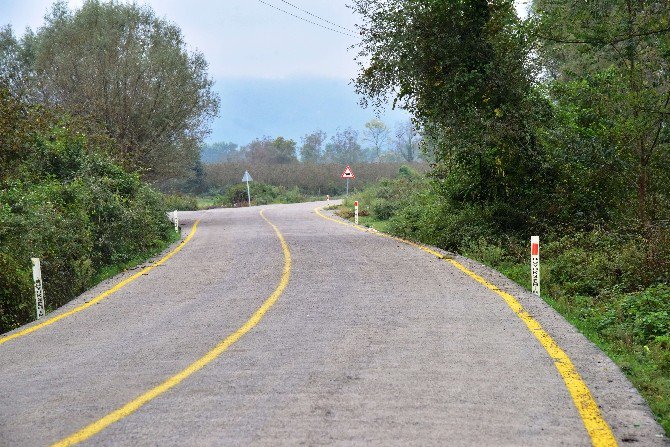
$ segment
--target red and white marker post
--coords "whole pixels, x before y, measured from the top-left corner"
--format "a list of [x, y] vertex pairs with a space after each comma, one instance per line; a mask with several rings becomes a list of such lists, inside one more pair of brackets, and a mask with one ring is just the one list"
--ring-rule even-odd
[[539, 236], [531, 236], [531, 276], [532, 292], [540, 297], [540, 268], [539, 245]]
[[359, 221], [359, 203], [360, 202], [356, 201], [354, 203], [355, 212], [354, 210], [355, 224], [358, 225]]

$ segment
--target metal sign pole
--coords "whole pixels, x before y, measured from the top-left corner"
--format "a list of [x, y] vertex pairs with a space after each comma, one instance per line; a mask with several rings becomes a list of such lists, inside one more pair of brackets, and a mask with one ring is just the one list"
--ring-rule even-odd
[[246, 182], [248, 195], [248, 198], [249, 208], [251, 205], [250, 192], [249, 181], [247, 180]]
[[346, 181], [346, 195], [348, 198], [349, 192], [349, 179], [347, 176]]

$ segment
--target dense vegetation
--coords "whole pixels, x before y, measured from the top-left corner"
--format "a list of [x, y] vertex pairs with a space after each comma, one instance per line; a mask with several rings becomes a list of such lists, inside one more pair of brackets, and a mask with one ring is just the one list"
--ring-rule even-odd
[[[345, 168], [345, 164], [320, 164], [304, 163], [282, 164], [253, 164], [242, 162], [231, 162], [207, 165], [204, 169], [204, 174], [198, 192], [208, 192], [212, 194], [224, 194], [229, 187], [239, 184], [245, 170], [249, 170], [255, 181], [289, 189], [296, 188], [301, 194], [313, 196], [337, 195], [344, 194], [346, 189], [346, 183], [340, 176]], [[350, 165], [357, 178], [350, 181], [351, 190], [360, 189], [383, 178], [395, 178], [398, 174], [399, 163], [362, 163]], [[428, 169], [428, 165], [418, 163], [411, 165], [420, 172], [424, 172]]]
[[140, 181], [139, 175], [126, 172], [104, 154], [112, 141], [103, 136], [94, 136], [76, 119], [50, 112], [40, 107], [26, 104], [13, 97], [6, 88], [0, 88], [0, 144], [3, 148], [0, 160], [0, 206], [0, 333], [34, 319], [35, 307], [32, 291], [31, 257], [41, 258], [48, 310], [56, 308], [88, 288], [111, 268], [123, 265], [161, 249], [174, 237], [165, 210], [161, 195]]
[[35, 32], [29, 30], [19, 40], [14, 36], [10, 27], [0, 28], [0, 75], [10, 81], [8, 85], [13, 93], [51, 107], [57, 105], [73, 115], [92, 117], [118, 143], [112, 148], [115, 158], [127, 169], [139, 172], [144, 180], [160, 183], [189, 174], [199, 160], [199, 149], [207, 130], [207, 122], [217, 113], [219, 101], [211, 89], [213, 82], [207, 75], [207, 63], [201, 53], [188, 51], [180, 29], [175, 25], [158, 17], [149, 7], [123, 3], [87, 0], [79, 10], [71, 11], [65, 2], [56, 2], [45, 18], [45, 23]]
[[340, 129], [329, 140], [326, 133], [320, 130], [313, 131], [305, 135], [300, 146], [295, 141], [281, 137], [273, 138], [265, 137], [256, 139], [247, 145], [241, 147], [231, 142], [222, 142], [207, 144], [202, 147], [202, 163], [213, 163], [244, 162], [255, 164], [287, 164], [300, 162], [308, 164], [338, 164], [407, 162], [411, 163], [420, 161], [421, 155], [418, 147], [422, 137], [411, 121], [397, 123], [394, 129], [389, 128], [386, 124], [378, 119], [371, 119], [366, 125], [362, 134], [351, 128]]
[[202, 54], [188, 53], [179, 29], [156, 15], [146, 6], [89, 0], [78, 11], [70, 11], [64, 2], [57, 2], [37, 32], [28, 31], [18, 40], [9, 26], [0, 29], [0, 333], [35, 319], [35, 303], [32, 290], [31, 257], [41, 258], [47, 311], [58, 307], [104, 278], [165, 248], [177, 236], [165, 213], [178, 203], [175, 197], [166, 198], [143, 181], [158, 183], [188, 174], [197, 163], [207, 120], [217, 111], [218, 100], [213, 94]]
[[670, 60], [670, 8], [661, 0], [534, 1], [528, 19], [517, 17], [512, 0], [480, 0], [448, 2], [356, 0], [354, 9], [364, 17], [360, 50], [361, 70], [355, 84], [367, 103], [380, 104], [390, 99], [412, 113], [434, 167], [428, 178], [411, 176], [391, 182], [383, 182], [360, 196], [375, 222], [393, 233], [469, 255], [495, 266], [522, 283], [528, 282], [527, 242], [531, 235], [540, 235], [543, 242], [543, 286], [547, 299], [608, 351], [645, 395], [667, 431], [670, 431], [670, 311], [667, 288], [670, 283]]

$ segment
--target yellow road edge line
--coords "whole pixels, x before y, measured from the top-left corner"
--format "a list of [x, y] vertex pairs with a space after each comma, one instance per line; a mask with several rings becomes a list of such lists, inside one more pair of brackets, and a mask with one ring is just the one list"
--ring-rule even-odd
[[[473, 272], [457, 261], [449, 258], [425, 246], [400, 238], [376, 231], [375, 234], [416, 247], [448, 262], [474, 280], [500, 296], [508, 306], [525, 324], [529, 330], [537, 339], [552, 359], [568, 390], [581, 418], [594, 447], [610, 447], [618, 445], [616, 439], [588, 388], [568, 356], [534, 318], [527, 312], [516, 298]], [[361, 231], [370, 232], [364, 227], [358, 226], [345, 221], [332, 218], [321, 213], [324, 207], [318, 207], [313, 211], [322, 218], [347, 226], [354, 227]]]
[[0, 345], [17, 338], [22, 337], [52, 324], [84, 310], [94, 305], [108, 297], [158, 266], [163, 264], [177, 253], [192, 239], [196, 232], [198, 223], [201, 221], [198, 218], [195, 222], [188, 236], [175, 248], [158, 261], [129, 277], [85, 303], [79, 306], [48, 319], [43, 322], [4, 337], [0, 338]]
[[62, 447], [74, 445], [88, 439], [118, 421], [132, 414], [144, 405], [177, 385], [216, 359], [232, 345], [258, 324], [266, 313], [277, 301], [287, 286], [289, 281], [292, 263], [291, 254], [286, 242], [278, 227], [265, 217], [263, 209], [259, 214], [274, 230], [281, 244], [284, 257], [284, 264], [280, 281], [275, 290], [239, 329], [227, 337], [202, 357], [189, 365], [182, 371], [170, 377], [158, 385], [142, 394], [119, 408], [71, 435], [53, 444], [52, 447]]

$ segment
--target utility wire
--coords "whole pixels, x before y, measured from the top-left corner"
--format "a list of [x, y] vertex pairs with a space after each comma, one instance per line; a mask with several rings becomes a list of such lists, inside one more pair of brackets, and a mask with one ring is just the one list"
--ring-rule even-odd
[[357, 38], [355, 35], [345, 32], [331, 28], [299, 16], [273, 5], [262, 0], [258, 0], [259, 2], [282, 12], [298, 19], [306, 22], [337, 33], [348, 36], [348, 37]]
[[346, 31], [349, 33], [355, 33], [357, 32], [347, 28], [339, 25], [323, 18], [316, 15], [289, 2], [285, 0], [280, 0], [284, 3], [296, 9], [313, 17], [329, 24]]

